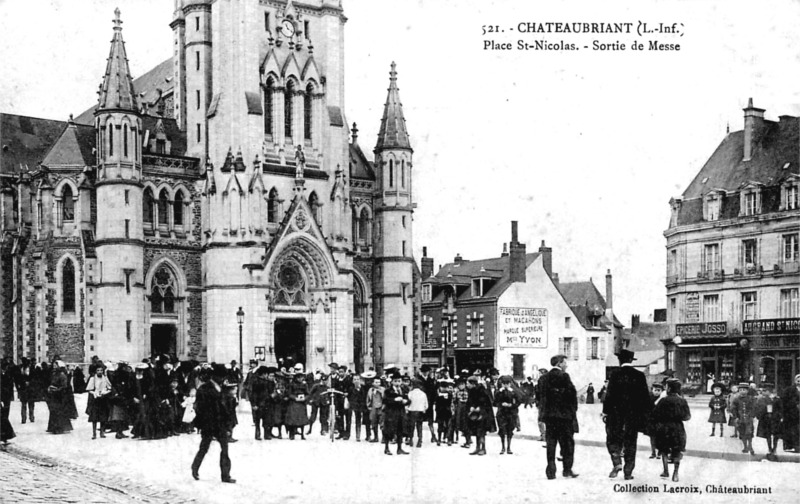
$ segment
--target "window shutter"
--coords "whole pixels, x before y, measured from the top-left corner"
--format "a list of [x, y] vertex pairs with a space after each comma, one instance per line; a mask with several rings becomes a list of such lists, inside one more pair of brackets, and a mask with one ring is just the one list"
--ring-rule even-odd
[[571, 350], [573, 354], [573, 360], [578, 360], [579, 358], [579, 343], [580, 339], [578, 338], [572, 338], [572, 341]]
[[558, 353], [560, 354], [564, 354], [565, 352], [565, 343], [564, 338], [559, 338], [558, 341]]
[[605, 359], [606, 355], [606, 337], [601, 337], [599, 340], [599, 353], [598, 357], [601, 359]]
[[590, 360], [591, 358], [591, 338], [592, 337], [588, 336], [585, 338], [586, 344], [586, 360]]

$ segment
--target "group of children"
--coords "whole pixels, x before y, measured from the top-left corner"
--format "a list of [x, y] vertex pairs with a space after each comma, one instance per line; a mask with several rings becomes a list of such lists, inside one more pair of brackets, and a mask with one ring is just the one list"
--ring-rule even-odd
[[[777, 447], [777, 440], [781, 437], [782, 414], [782, 404], [780, 399], [775, 393], [773, 384], [763, 382], [760, 389], [756, 389], [754, 384], [745, 383], [732, 385], [730, 393], [725, 395], [725, 386], [721, 383], [714, 383], [712, 387], [713, 395], [709, 402], [710, 413], [708, 422], [712, 424], [711, 436], [715, 436], [716, 427], [719, 423], [720, 437], [724, 437], [724, 428], [726, 424], [734, 428], [731, 437], [740, 439], [743, 446], [742, 453], [755, 454], [752, 444], [753, 435], [766, 439], [768, 451], [766, 459], [771, 460], [776, 460], [775, 451]], [[757, 429], [754, 427], [757, 419]]]

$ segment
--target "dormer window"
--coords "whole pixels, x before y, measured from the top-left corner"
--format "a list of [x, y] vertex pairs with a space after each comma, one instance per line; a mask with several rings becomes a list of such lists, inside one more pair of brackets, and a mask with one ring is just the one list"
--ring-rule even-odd
[[484, 278], [472, 279], [472, 297], [483, 297], [485, 293], [484, 286]]
[[432, 285], [430, 284], [423, 284], [422, 287], [422, 301], [425, 302], [430, 302], [432, 298]]
[[784, 183], [781, 188], [781, 210], [795, 210], [800, 209], [800, 176], [792, 176], [789, 180]]
[[707, 195], [704, 200], [704, 215], [706, 221], [717, 221], [720, 217], [721, 203], [722, 195], [718, 192], [712, 192]]
[[742, 190], [740, 194], [740, 216], [752, 216], [761, 213], [761, 194], [759, 186], [751, 186]]

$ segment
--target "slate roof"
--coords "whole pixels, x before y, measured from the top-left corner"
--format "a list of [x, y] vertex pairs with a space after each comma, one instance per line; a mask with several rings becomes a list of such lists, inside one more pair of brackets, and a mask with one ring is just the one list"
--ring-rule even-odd
[[[576, 317], [584, 327], [588, 328], [595, 327], [602, 329], [607, 329], [611, 322], [605, 315], [606, 305], [606, 301], [600, 292], [591, 280], [584, 282], [572, 282], [558, 283], [557, 286], [563, 297], [572, 310]], [[590, 315], [596, 315], [600, 317], [598, 326], [593, 326], [589, 319]], [[614, 314], [613, 324], [618, 327], [622, 327], [622, 325]]]
[[0, 173], [7, 174], [19, 173], [21, 165], [33, 171], [42, 160], [47, 152], [66, 127], [67, 122], [10, 114], [0, 114]]
[[71, 166], [75, 167], [92, 166], [96, 165], [96, 157], [93, 151], [96, 145], [96, 136], [94, 126], [80, 125], [73, 122], [69, 122], [63, 131], [61, 135], [55, 142], [44, 158], [42, 164], [50, 168], [58, 166]]
[[392, 61], [390, 76], [390, 85], [388, 92], [377, 140], [376, 149], [411, 149], [401, 102], [397, 85], [397, 74], [395, 70], [396, 66]]
[[180, 131], [176, 119], [153, 116], [142, 116], [142, 125], [145, 132], [149, 131], [149, 139], [155, 138], [157, 125], [160, 120], [164, 129], [164, 133], [171, 144], [171, 150], [170, 155], [177, 156], [184, 156], [187, 149], [187, 142], [185, 133]]
[[743, 161], [744, 143], [744, 131], [736, 131], [726, 136], [684, 192], [683, 199], [700, 198], [713, 189], [722, 189], [726, 191], [738, 191], [743, 184], [752, 181], [768, 185], [778, 184], [792, 173], [800, 173], [798, 166], [800, 159], [800, 139], [798, 135], [798, 117], [782, 116], [779, 122], [764, 120], [760, 134], [756, 136], [750, 161]]
[[[161, 96], [171, 91], [173, 87], [173, 77], [172, 58], [168, 58], [152, 69], [143, 75], [133, 80], [133, 87], [138, 93], [137, 97], [140, 107], [144, 109], [144, 112], [153, 115], [157, 115], [155, 111], [157, 103]], [[94, 115], [97, 105], [93, 105], [75, 118], [76, 122], [82, 124], [94, 124]]]
[[[465, 260], [458, 263], [450, 263], [443, 265], [433, 278], [423, 279], [423, 283], [431, 283], [439, 285], [448, 284], [470, 285], [473, 278], [489, 278], [497, 280], [481, 298], [497, 298], [513, 283], [509, 281], [510, 267], [510, 260], [508, 256], [503, 257], [478, 260]], [[540, 253], [528, 253], [526, 257], [526, 269], [539, 257]], [[458, 297], [459, 301], [473, 298], [471, 289], [465, 289]], [[444, 302], [444, 294], [441, 292], [436, 295], [432, 301], [437, 302]]]
[[372, 165], [366, 157], [359, 145], [356, 143], [351, 143], [349, 146], [350, 157], [349, 168], [349, 176], [352, 178], [364, 179], [374, 181], [375, 179], [375, 174]]

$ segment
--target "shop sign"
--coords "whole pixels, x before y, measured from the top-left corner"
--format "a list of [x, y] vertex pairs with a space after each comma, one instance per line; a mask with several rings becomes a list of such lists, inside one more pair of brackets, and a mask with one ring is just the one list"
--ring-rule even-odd
[[782, 319], [770, 319], [748, 320], [742, 322], [742, 335], [767, 335], [790, 334], [800, 334], [800, 318], [786, 318]]
[[756, 349], [796, 349], [800, 344], [800, 335], [795, 335], [791, 336], [785, 336], [771, 337], [757, 336], [751, 339], [751, 348]]
[[686, 294], [685, 315], [685, 320], [688, 322], [699, 322], [700, 316], [700, 298], [698, 292], [690, 292]]
[[675, 329], [675, 335], [683, 337], [692, 336], [719, 336], [727, 334], [727, 322], [715, 322], [713, 323], [676, 324]]
[[546, 348], [548, 344], [547, 327], [548, 329], [547, 309], [539, 308], [522, 308], [500, 307], [498, 311], [498, 347], [503, 348]]

